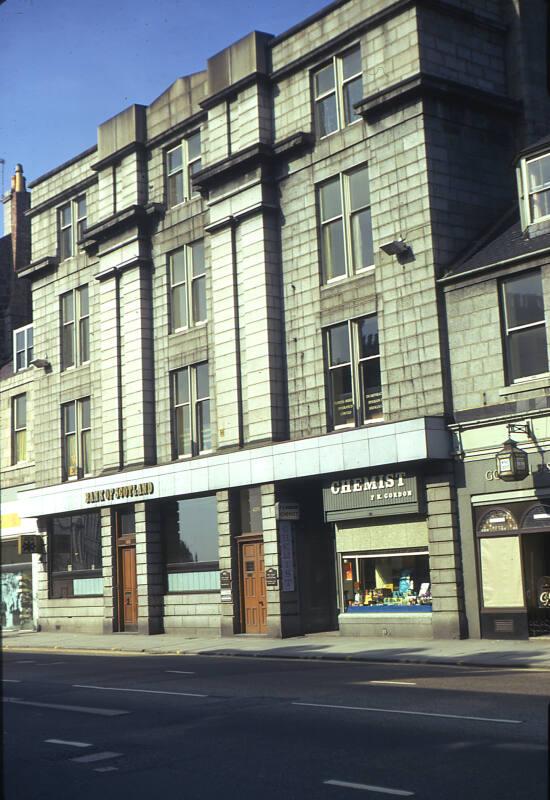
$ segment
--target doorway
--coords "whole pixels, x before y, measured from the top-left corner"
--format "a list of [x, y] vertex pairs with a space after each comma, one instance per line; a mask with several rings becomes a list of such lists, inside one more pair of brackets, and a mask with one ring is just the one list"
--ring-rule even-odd
[[264, 548], [262, 539], [242, 541], [239, 544], [239, 556], [241, 583], [242, 611], [242, 629], [245, 634], [263, 634], [267, 632], [267, 603], [265, 577]]
[[138, 632], [138, 606], [136, 556], [135, 517], [133, 505], [116, 510], [115, 515], [116, 520], [117, 582], [117, 606], [118, 628], [119, 632]]

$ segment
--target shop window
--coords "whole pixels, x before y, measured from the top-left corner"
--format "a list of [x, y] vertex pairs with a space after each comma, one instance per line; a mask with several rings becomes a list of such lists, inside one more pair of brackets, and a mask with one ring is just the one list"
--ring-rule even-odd
[[198, 192], [193, 189], [192, 178], [201, 168], [201, 138], [200, 129], [182, 140], [177, 146], [168, 150], [166, 154], [167, 202], [169, 209], [193, 197], [198, 196]]
[[212, 447], [210, 421], [210, 406], [208, 362], [198, 364], [177, 370], [171, 374], [172, 390], [172, 422], [174, 457], [186, 457], [210, 451]]
[[377, 552], [345, 555], [341, 556], [341, 581], [344, 610], [351, 613], [387, 612], [431, 611], [431, 595], [428, 550], [417, 551], [385, 552]]
[[74, 255], [86, 229], [87, 221], [86, 198], [84, 194], [66, 203], [58, 209], [58, 244], [60, 260], [64, 260]]
[[103, 594], [100, 512], [89, 512], [53, 518], [50, 525], [49, 538], [50, 598], [97, 596]]
[[205, 496], [162, 502], [161, 513], [168, 592], [188, 592], [219, 591], [219, 555], [216, 495]]
[[90, 398], [84, 398], [61, 405], [62, 425], [62, 442], [63, 480], [70, 480], [85, 476], [91, 473], [91, 423]]
[[374, 265], [374, 249], [373, 245], [368, 168], [364, 166], [358, 169], [337, 176], [318, 186], [318, 207], [319, 211], [322, 278], [324, 284], [355, 274]]
[[21, 394], [12, 398], [12, 465], [26, 461], [27, 457], [27, 394]]
[[505, 365], [507, 383], [509, 384], [548, 373], [548, 360], [543, 291], [540, 271], [532, 271], [508, 278], [501, 283]]
[[377, 317], [372, 315], [328, 328], [325, 333], [325, 342], [327, 369], [329, 424], [331, 428], [335, 429], [351, 425], [358, 425], [382, 419], [382, 397], [379, 343]]
[[61, 366], [63, 370], [88, 362], [90, 358], [89, 311], [89, 297], [88, 286], [86, 285], [61, 295]]
[[1, 540], [0, 547], [0, 593], [1, 625], [2, 629], [25, 628], [32, 629], [33, 619], [32, 588], [32, 555], [28, 553], [18, 553], [18, 540]]
[[33, 325], [31, 324], [13, 331], [13, 351], [14, 371], [17, 372], [30, 366], [33, 359]]
[[358, 45], [332, 58], [330, 62], [312, 73], [315, 120], [315, 127], [317, 134], [320, 138], [326, 136], [355, 122], [359, 121], [360, 117], [353, 108], [354, 104], [361, 100], [363, 95], [362, 80], [361, 49]]
[[206, 304], [206, 280], [204, 256], [204, 244], [201, 240], [184, 247], [169, 256], [170, 306], [172, 331], [177, 331], [206, 321], [207, 317]]

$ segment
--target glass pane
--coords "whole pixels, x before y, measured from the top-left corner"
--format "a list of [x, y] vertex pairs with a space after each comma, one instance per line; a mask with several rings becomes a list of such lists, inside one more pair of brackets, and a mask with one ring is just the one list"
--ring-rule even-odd
[[380, 361], [377, 357], [361, 363], [361, 373], [363, 396], [363, 414], [364, 420], [380, 417], [382, 414], [382, 397], [381, 384]]
[[329, 346], [329, 366], [335, 366], [350, 362], [350, 350], [348, 330], [348, 323], [344, 323], [328, 330]]
[[361, 319], [359, 323], [359, 353], [361, 358], [377, 355], [379, 354], [379, 344], [377, 318], [375, 315]]
[[331, 94], [321, 100], [316, 101], [316, 126], [319, 136], [324, 136], [329, 134], [338, 129], [338, 122], [336, 98], [335, 94]]
[[15, 398], [14, 402], [15, 406], [15, 427], [19, 429], [26, 426], [26, 394], [19, 396]]
[[545, 325], [535, 327], [510, 333], [507, 339], [508, 349], [508, 380], [511, 382], [520, 378], [546, 373], [548, 369], [548, 362]]
[[81, 219], [86, 217], [86, 197], [83, 195], [76, 199], [77, 209], [77, 219]]
[[65, 437], [65, 465], [68, 475], [76, 474], [77, 460], [76, 435], [73, 433]]
[[185, 284], [181, 284], [172, 290], [172, 326], [175, 331], [176, 330], [187, 326], [187, 310], [186, 291]]
[[183, 173], [180, 171], [168, 177], [168, 202], [169, 208], [182, 202], [184, 197], [183, 192]]
[[342, 66], [344, 79], [350, 78], [352, 76], [362, 72], [361, 59], [361, 54], [360, 47], [357, 47], [347, 53], [342, 58]]
[[199, 276], [205, 273], [204, 258], [204, 245], [203, 240], [196, 242], [190, 246], [192, 263], [192, 272], [193, 276]]
[[197, 365], [195, 369], [196, 375], [196, 384], [197, 398], [200, 399], [209, 397], [209, 383], [208, 364], [207, 362]]
[[530, 203], [531, 220], [535, 221], [550, 214], [550, 191], [539, 191], [532, 194], [529, 199]]
[[70, 204], [67, 204], [60, 209], [60, 222], [62, 227], [70, 226], [71, 222], [71, 209]]
[[135, 533], [135, 511], [134, 506], [118, 511], [118, 535], [123, 536], [129, 534]]
[[60, 256], [62, 260], [68, 258], [72, 256], [72, 227], [63, 229], [60, 236]]
[[85, 316], [89, 314], [89, 295], [87, 286], [82, 286], [79, 291], [80, 309], [80, 317]]
[[197, 403], [197, 417], [198, 441], [199, 451], [210, 450], [211, 448], [211, 437], [210, 414], [210, 400], [205, 400]]
[[65, 434], [70, 433], [75, 431], [75, 405], [73, 402], [63, 406], [63, 429]]
[[374, 264], [374, 250], [372, 233], [371, 214], [370, 208], [354, 214], [351, 221], [352, 225], [352, 235], [353, 261], [355, 269], [358, 270], [370, 266]]
[[188, 368], [185, 368], [174, 373], [174, 401], [176, 405], [178, 405], [189, 402]]
[[193, 318], [195, 322], [205, 321], [207, 318], [206, 303], [206, 281], [205, 276], [194, 280], [192, 285], [193, 305]]
[[71, 554], [73, 571], [101, 569], [102, 563], [100, 518], [99, 514], [79, 514], [71, 517]]
[[314, 77], [315, 89], [315, 96], [318, 97], [321, 95], [334, 89], [335, 84], [333, 63], [332, 63], [316, 72]]
[[89, 360], [89, 317], [85, 317], [80, 320], [79, 326], [80, 330], [80, 362], [83, 363]]
[[91, 420], [90, 411], [90, 398], [86, 398], [80, 401], [81, 419], [81, 428], [89, 428], [91, 425], [90, 418]]
[[202, 160], [198, 159], [191, 164], [189, 168], [189, 190], [192, 197], [198, 196], [199, 194], [198, 190], [193, 186], [192, 181], [192, 177], [201, 170], [201, 161]]
[[353, 107], [355, 103], [359, 102], [363, 97], [362, 78], [359, 77], [345, 84], [343, 88], [344, 104], [344, 109], [345, 123], [346, 125], [360, 118], [360, 114], [357, 113]]
[[86, 220], [82, 220], [77, 223], [77, 241], [79, 241], [83, 239], [85, 231], [86, 231], [87, 224], [86, 226]]
[[74, 356], [74, 324], [70, 324], [63, 327], [62, 336], [62, 353], [63, 369], [74, 365], [75, 361]]
[[21, 351], [16, 353], [16, 371], [17, 371], [26, 367], [27, 366], [25, 358], [25, 351]]
[[210, 562], [218, 560], [217, 504], [215, 494], [211, 496], [174, 501], [165, 503], [163, 509], [163, 528], [165, 540], [166, 559], [168, 563]]
[[27, 329], [27, 346], [28, 348], [32, 348], [33, 344], [33, 328], [32, 326], [28, 328]]
[[508, 329], [544, 320], [544, 308], [541, 277], [540, 272], [530, 272], [507, 280], [504, 285], [506, 303], [507, 325]]
[[352, 423], [354, 418], [351, 367], [347, 366], [336, 369], [330, 371], [330, 392], [332, 404], [332, 422], [335, 427], [340, 425]]
[[184, 282], [186, 277], [185, 260], [185, 251], [183, 249], [176, 252], [170, 257], [171, 275], [171, 281], [172, 285], [179, 283]]
[[167, 152], [167, 164], [169, 173], [173, 172], [182, 166], [182, 152], [181, 145]]
[[26, 431], [25, 429], [17, 431], [15, 435], [15, 461], [18, 462], [24, 461], [26, 458]]
[[345, 275], [346, 271], [345, 254], [343, 223], [341, 219], [324, 225], [322, 232], [322, 262], [325, 282], [335, 277]]
[[532, 191], [537, 188], [540, 188], [550, 183], [550, 156], [546, 156], [527, 163], [527, 168], [529, 191]]
[[335, 217], [341, 216], [342, 212], [342, 208], [340, 186], [340, 179], [338, 178], [326, 183], [320, 187], [319, 194], [320, 198], [321, 220], [324, 222]]
[[178, 456], [187, 455], [191, 455], [191, 440], [190, 423], [189, 404], [175, 408], [175, 426], [176, 452]]
[[62, 296], [62, 318], [64, 323], [70, 322], [74, 320], [74, 296], [72, 292], [71, 292]]
[[249, 488], [241, 489], [239, 493], [240, 517], [240, 533], [254, 533], [263, 531], [262, 507], [261, 488], [258, 486]]
[[201, 151], [200, 132], [199, 130], [187, 139], [188, 155], [188, 161], [191, 161], [199, 157], [200, 157]]
[[20, 331], [16, 333], [16, 351], [21, 351], [25, 349], [25, 331]]
[[349, 183], [351, 206], [351, 211], [355, 211], [366, 206], [370, 205], [370, 198], [368, 172], [368, 168], [364, 167], [349, 174], [348, 178]]
[[87, 430], [82, 432], [81, 436], [82, 458], [82, 466], [84, 474], [89, 474], [91, 471], [91, 431]]

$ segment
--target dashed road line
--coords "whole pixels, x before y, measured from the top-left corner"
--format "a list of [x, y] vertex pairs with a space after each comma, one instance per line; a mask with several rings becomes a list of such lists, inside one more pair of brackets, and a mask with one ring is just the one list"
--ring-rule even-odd
[[293, 702], [290, 704], [298, 706], [320, 708], [327, 708], [341, 710], [351, 710], [392, 714], [396, 714], [442, 718], [509, 724], [522, 724], [523, 720], [517, 720], [498, 718], [489, 718], [473, 716], [436, 713], [432, 712], [412, 711], [374, 707], [360, 707], [339, 705], [301, 702]]
[[90, 685], [72, 685], [73, 688], [80, 688], [107, 691], [114, 691], [138, 693], [160, 694], [165, 695], [172, 695], [190, 697], [205, 698], [209, 695], [194, 693], [179, 692], [158, 690], [136, 689], [116, 687], [106, 687]]
[[62, 740], [58, 739], [48, 739], [43, 741], [47, 743], [69, 746], [80, 748], [85, 748], [94, 746], [90, 743], [87, 743], [75, 741]]
[[26, 701], [18, 698], [4, 697], [1, 702], [25, 706], [36, 707], [49, 708], [57, 710], [69, 711], [85, 713], [103, 716], [116, 716], [128, 714], [129, 712], [125, 710], [98, 708], [59, 704], [37, 702], [31, 701]]
[[388, 685], [409, 686], [417, 686], [416, 682], [397, 681], [389, 680], [371, 680], [368, 684], [383, 685]]
[[76, 757], [71, 759], [71, 761], [81, 763], [90, 763], [114, 758], [119, 757], [123, 754], [119, 753], [113, 752], [104, 751], [106, 752], [95, 753], [84, 756]]
[[13, 663], [20, 664], [34, 664], [36, 663], [35, 660], [18, 660]]
[[118, 771], [118, 767], [110, 766], [106, 766], [104, 767], [100, 767], [94, 768], [94, 770], [92, 771], [103, 773], [103, 772]]
[[1, 682], [19, 683], [22, 681], [15, 679], [0, 679], [3, 681]]
[[377, 786], [358, 783], [335, 780], [326, 780], [323, 784], [337, 786], [347, 788], [380, 793], [396, 796], [414, 796], [414, 792]]
[[167, 670], [164, 672], [168, 673], [177, 674], [191, 675], [195, 675], [197, 673], [190, 671], [171, 670]]

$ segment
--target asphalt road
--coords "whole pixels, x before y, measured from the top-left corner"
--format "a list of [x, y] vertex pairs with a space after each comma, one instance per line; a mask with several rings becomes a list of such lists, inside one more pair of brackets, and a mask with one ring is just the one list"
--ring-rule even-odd
[[5, 800], [73, 799], [87, 800], [184, 798], [188, 800], [214, 799], [351, 800], [355, 798], [411, 797], [439, 800], [494, 798], [501, 800], [545, 800], [548, 796], [548, 706], [550, 695], [550, 672], [396, 664], [389, 665], [211, 657], [70, 655], [63, 653], [10, 653], [3, 656], [3, 775]]

